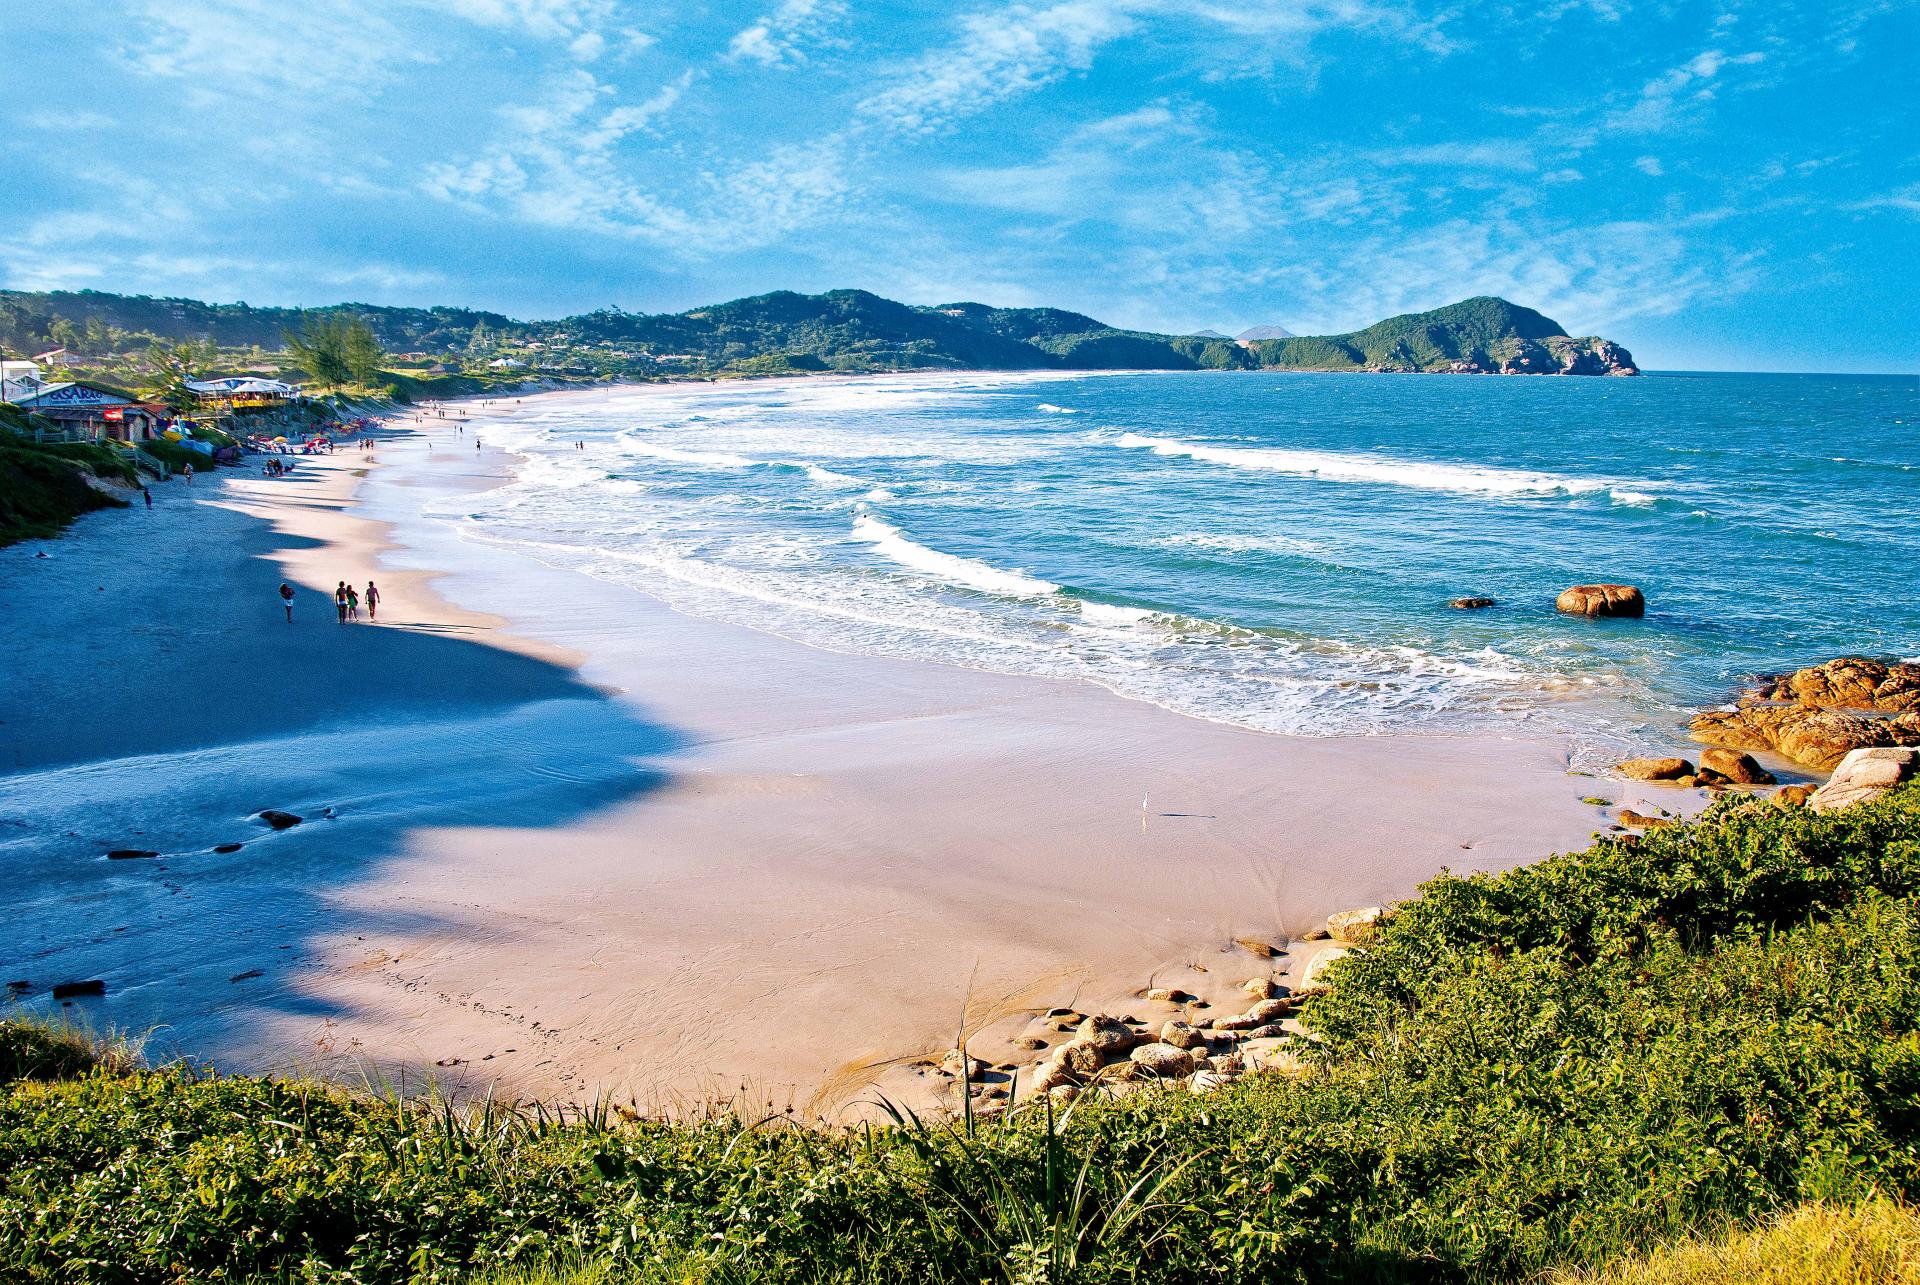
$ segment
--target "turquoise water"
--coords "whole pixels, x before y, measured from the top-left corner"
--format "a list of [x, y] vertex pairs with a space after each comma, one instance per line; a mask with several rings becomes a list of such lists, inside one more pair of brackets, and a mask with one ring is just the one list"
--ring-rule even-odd
[[[1267, 731], [1319, 735], [1510, 726], [1571, 732], [1594, 753], [1670, 730], [1747, 675], [1844, 653], [1920, 654], [1920, 398], [1912, 378], [1728, 375], [1580, 379], [1156, 373], [1095, 376], [930, 376], [687, 387], [555, 400], [481, 436], [528, 456], [516, 482], [442, 513], [472, 539], [510, 546], [664, 598], [682, 609], [845, 650], [918, 657], [1008, 672], [1080, 677], [1187, 714]], [[1639, 584], [1651, 603], [1645, 620], [1585, 622], [1552, 611], [1560, 588], [1599, 579]], [[1453, 611], [1447, 600], [1472, 593], [1501, 600], [1491, 611]]]

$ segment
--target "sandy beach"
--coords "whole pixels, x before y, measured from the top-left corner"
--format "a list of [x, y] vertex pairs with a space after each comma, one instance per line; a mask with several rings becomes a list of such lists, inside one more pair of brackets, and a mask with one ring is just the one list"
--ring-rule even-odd
[[[1336, 910], [1400, 898], [1438, 870], [1500, 869], [1582, 843], [1603, 821], [1560, 743], [1495, 736], [1287, 738], [1195, 720], [1090, 685], [831, 652], [674, 611], [636, 592], [465, 541], [422, 513], [437, 499], [508, 477], [514, 457], [471, 445], [489, 411], [470, 407], [470, 422], [396, 423], [375, 451], [301, 461], [286, 480], [235, 469], [156, 489], [157, 507], [91, 515], [61, 539], [0, 549], [0, 601], [9, 617], [9, 680], [0, 701], [0, 855], [17, 897], [0, 941], [0, 970], [35, 987], [99, 976], [108, 993], [68, 1010], [87, 1022], [145, 1033], [150, 1054], [180, 1053], [231, 1069], [353, 1070], [574, 1100], [607, 1093], [661, 1110], [732, 1098], [835, 1117], [881, 1094], [918, 1105], [939, 1101], [940, 1084], [915, 1059], [950, 1048], [964, 1027], [975, 1055], [1007, 1061], [1030, 1015], [1055, 1004], [1170, 1017], [1139, 990], [1174, 986], [1221, 1004], [1246, 976], [1300, 970], [1314, 950], [1297, 939]], [[378, 624], [336, 625], [328, 595], [339, 578], [383, 588]], [[252, 818], [265, 807], [309, 818], [278, 834]], [[300, 590], [291, 626], [273, 596], [283, 576]], [[107, 861], [112, 848], [154, 849], [158, 859]], [[1235, 941], [1271, 942], [1287, 953], [1265, 960]], [[1608, 783], [1622, 803], [1646, 787]]]

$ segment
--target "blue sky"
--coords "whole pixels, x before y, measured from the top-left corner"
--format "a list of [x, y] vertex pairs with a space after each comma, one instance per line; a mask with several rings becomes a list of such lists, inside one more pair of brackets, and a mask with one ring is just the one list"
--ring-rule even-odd
[[1177, 331], [1278, 322], [1300, 333], [1336, 331], [1474, 294], [1496, 293], [1627, 344], [1650, 368], [1919, 370], [1920, 6], [1909, 0], [1741, 4], [1601, 0], [1404, 4], [1394, 0], [1053, 0], [995, 5], [794, 0], [661, 4], [592, 0], [5, 0], [0, 22], [0, 283], [14, 288], [92, 288], [266, 303], [459, 303], [547, 317], [609, 305], [660, 312], [771, 289], [858, 286], [913, 302], [1054, 303], [1132, 327]]

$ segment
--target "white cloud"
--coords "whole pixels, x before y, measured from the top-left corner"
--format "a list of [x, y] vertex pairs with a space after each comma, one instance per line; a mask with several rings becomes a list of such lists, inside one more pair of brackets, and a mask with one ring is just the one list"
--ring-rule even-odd
[[1664, 173], [1664, 166], [1659, 158], [1651, 155], [1644, 155], [1635, 159], [1633, 164], [1636, 169], [1643, 174], [1652, 177], [1661, 177]]
[[928, 130], [1086, 69], [1101, 46], [1136, 29], [1132, 0], [1059, 0], [1048, 4], [1018, 4], [1003, 10], [962, 15], [955, 44], [929, 53], [891, 79], [891, 83], [859, 104], [863, 117], [907, 131]]
[[953, 39], [885, 75], [882, 86], [859, 103], [859, 116], [872, 123], [906, 132], [931, 131], [1090, 69], [1101, 50], [1127, 37], [1155, 35], [1179, 45], [1209, 73], [1230, 74], [1271, 61], [1275, 51], [1294, 51], [1318, 33], [1338, 28], [1373, 31], [1440, 53], [1450, 48], [1437, 19], [1415, 19], [1411, 9], [1381, 0], [1244, 0], [1240, 3], [1208, 2], [1175, 6], [1160, 0], [1028, 0], [1001, 8], [971, 11], [956, 19]]
[[1660, 133], [1680, 122], [1685, 105], [1710, 102], [1716, 95], [1716, 82], [1725, 68], [1754, 65], [1765, 60], [1766, 54], [1757, 51], [1731, 55], [1717, 49], [1710, 49], [1645, 84], [1637, 100], [1628, 108], [1613, 115], [1610, 124], [1620, 130], [1642, 133]]
[[1471, 142], [1452, 142], [1378, 150], [1368, 156], [1374, 163], [1391, 166], [1407, 165], [1520, 172], [1532, 172], [1539, 167], [1528, 143], [1506, 140]]
[[344, 94], [400, 65], [430, 61], [430, 55], [363, 0], [336, 0], [332, 3], [289, 5], [271, 0], [135, 0], [130, 15], [139, 31], [126, 41], [121, 55], [140, 72], [183, 82], [191, 96], [202, 102], [238, 95], [270, 96], [287, 92]]
[[729, 43], [728, 58], [733, 61], [753, 61], [769, 67], [805, 61], [805, 44], [823, 40], [825, 31], [845, 13], [844, 5], [835, 0], [783, 0], [771, 13], [734, 35]]
[[624, 145], [670, 111], [701, 74], [690, 69], [640, 103], [611, 105], [615, 91], [581, 68], [553, 81], [545, 98], [499, 109], [507, 130], [494, 146], [467, 160], [426, 166], [420, 187], [428, 196], [536, 225], [647, 241], [689, 257], [767, 244], [815, 221], [840, 204], [848, 189], [843, 139], [833, 135], [808, 144], [779, 146], [756, 160], [692, 170], [692, 178], [676, 184], [650, 181], [654, 171]]

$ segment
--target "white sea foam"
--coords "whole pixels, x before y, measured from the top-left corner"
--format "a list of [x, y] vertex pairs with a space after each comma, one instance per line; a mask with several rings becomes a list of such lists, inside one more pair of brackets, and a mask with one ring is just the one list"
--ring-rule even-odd
[[1263, 552], [1306, 555], [1319, 555], [1327, 552], [1324, 546], [1312, 541], [1285, 535], [1243, 535], [1204, 533], [1186, 533], [1160, 538], [1152, 542], [1162, 547], [1184, 547], [1231, 553]]
[[1234, 468], [1255, 469], [1297, 476], [1355, 483], [1375, 483], [1458, 493], [1514, 497], [1608, 493], [1621, 504], [1651, 504], [1654, 498], [1643, 493], [1616, 489], [1619, 484], [1606, 480], [1486, 466], [1461, 465], [1334, 452], [1210, 445], [1128, 432], [1116, 440], [1117, 447], [1148, 450], [1165, 457], [1183, 457]]
[[1060, 585], [1013, 571], [1001, 570], [979, 561], [940, 551], [910, 540], [897, 528], [871, 515], [861, 514], [853, 522], [853, 538], [874, 545], [885, 555], [900, 564], [945, 580], [989, 593], [1015, 597], [1040, 597], [1057, 593]]
[[1042, 403], [1037, 406], [1039, 412], [1056, 415], [1073, 415], [1082, 414], [1085, 412], [1076, 409], [1064, 407], [1050, 403]]
[[1078, 600], [1079, 611], [1087, 620], [1108, 625], [1135, 626], [1153, 617], [1156, 613], [1150, 609], [1130, 607], [1087, 600]]
[[732, 453], [690, 450], [630, 439], [622, 445], [625, 451], [675, 463], [731, 469], [753, 467], [758, 461]]
[[831, 470], [812, 463], [804, 463], [800, 466], [811, 480], [821, 485], [836, 487], [855, 487], [869, 485], [862, 479]]

